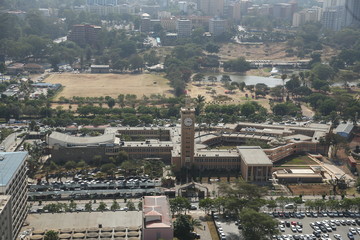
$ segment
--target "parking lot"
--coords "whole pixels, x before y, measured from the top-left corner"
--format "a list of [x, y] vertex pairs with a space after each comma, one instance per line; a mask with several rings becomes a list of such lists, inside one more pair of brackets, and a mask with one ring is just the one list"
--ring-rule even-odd
[[[312, 216], [310, 212], [301, 212], [303, 213], [293, 214], [289, 218], [283, 217], [278, 217], [280, 234], [276, 236], [273, 236], [273, 239], [312, 239], [360, 239], [360, 226], [359, 213], [341, 212], [330, 212], [316, 213]], [[352, 232], [353, 238], [348, 236], [348, 232]]]

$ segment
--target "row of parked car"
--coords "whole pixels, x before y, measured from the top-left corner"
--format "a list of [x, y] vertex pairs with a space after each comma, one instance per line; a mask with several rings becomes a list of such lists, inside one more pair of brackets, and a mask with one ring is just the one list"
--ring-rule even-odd
[[333, 212], [329, 211], [315, 212], [307, 211], [305, 212], [269, 212], [268, 214], [274, 217], [275, 218], [298, 218], [300, 219], [305, 217], [310, 217], [314, 218], [323, 217], [337, 218], [339, 217], [356, 218], [360, 218], [360, 212], [344, 211], [337, 211]]
[[119, 189], [126, 189], [149, 188], [153, 188], [161, 186], [161, 181], [158, 179], [151, 179], [143, 177], [135, 177], [133, 178], [128, 178], [120, 180], [77, 180], [79, 181], [68, 180], [64, 182], [60, 182], [55, 181], [50, 183], [32, 184], [28, 186], [30, 192], [35, 192], [58, 191], [69, 191], [92, 190], [96, 190]]

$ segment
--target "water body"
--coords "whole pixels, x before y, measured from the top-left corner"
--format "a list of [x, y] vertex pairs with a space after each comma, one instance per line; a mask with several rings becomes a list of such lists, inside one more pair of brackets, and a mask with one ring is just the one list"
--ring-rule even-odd
[[[281, 78], [268, 77], [254, 76], [249, 76], [245, 75], [245, 76], [242, 75], [228, 74], [234, 83], [235, 82], [245, 82], [246, 85], [255, 85], [259, 83], [263, 83], [267, 85], [267, 86], [271, 88], [283, 84]], [[342, 87], [344, 83], [342, 82], [336, 82], [331, 85], [334, 86]], [[353, 85], [357, 86], [355, 85], [360, 82], [358, 81], [352, 81], [347, 83], [351, 86]], [[217, 77], [218, 82], [219, 81], [221, 80], [222, 74], [214, 74], [213, 76]], [[208, 76], [211, 74], [207, 75], [209, 74], [205, 75], [206, 81]], [[289, 80], [288, 78], [285, 82]]]
[[[282, 85], [282, 79], [270, 77], [252, 76], [248, 76], [228, 74], [233, 82], [239, 82], [237, 83], [244, 82], [245, 82], [246, 85], [255, 85], [259, 83], [263, 83], [267, 85], [269, 87], [274, 87], [278, 85]], [[216, 77], [217, 77], [218, 81], [220, 81], [222, 76], [223, 75], [212, 75]], [[206, 80], [209, 75], [206, 75]]]

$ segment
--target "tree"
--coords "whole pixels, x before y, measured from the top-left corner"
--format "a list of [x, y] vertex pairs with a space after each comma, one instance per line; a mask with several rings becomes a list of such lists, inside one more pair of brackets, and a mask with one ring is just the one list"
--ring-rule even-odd
[[179, 197], [179, 196], [175, 198], [170, 200], [170, 209], [173, 215], [179, 214], [183, 214], [181, 213], [184, 212], [186, 213], [186, 210], [190, 209], [191, 205], [188, 199], [183, 197]]
[[232, 81], [229, 75], [222, 75], [221, 80], [220, 81], [224, 83], [225, 84], [226, 84]]
[[219, 45], [212, 43], [208, 43], [207, 45], [206, 43], [205, 49], [207, 52], [212, 53], [218, 53], [220, 48]]
[[71, 211], [75, 211], [77, 207], [77, 204], [73, 201], [75, 200], [71, 200], [69, 204], [69, 208]]
[[92, 204], [90, 200], [89, 202], [85, 204], [85, 211], [91, 212], [92, 210]]
[[44, 240], [57, 240], [59, 239], [58, 232], [57, 232], [53, 230], [49, 230], [51, 231], [47, 231], [45, 235]]
[[107, 206], [106, 203], [102, 202], [100, 202], [98, 207], [97, 210], [98, 211], [102, 211], [102, 212], [107, 210]]
[[334, 72], [331, 66], [319, 63], [318, 63], [313, 66], [312, 71], [317, 78], [324, 81], [328, 80], [334, 76]]
[[132, 201], [128, 201], [126, 204], [126, 208], [127, 207], [129, 211], [135, 211], [136, 210], [135, 205]]
[[108, 175], [113, 175], [114, 173], [114, 171], [116, 168], [115, 164], [111, 163], [105, 163], [107, 164], [103, 164], [101, 167], [101, 172], [102, 172]]
[[120, 209], [120, 207], [119, 203], [116, 202], [116, 200], [114, 200], [110, 208], [112, 210], [110, 211], [115, 211], [119, 209]]
[[204, 74], [198, 73], [194, 75], [192, 79], [193, 81], [198, 82], [199, 82], [199, 83], [205, 79], [205, 78]]
[[178, 238], [180, 240], [187, 240], [192, 239], [191, 234], [192, 230], [193, 232], [193, 228], [191, 225], [190, 220], [190, 216], [184, 215], [182, 215], [182, 214], [178, 216], [174, 222], [174, 237]]
[[250, 63], [246, 61], [244, 57], [240, 57], [234, 60], [231, 60], [224, 62], [223, 66], [225, 71], [243, 72], [250, 70]]
[[246, 208], [245, 208], [241, 211], [240, 216], [240, 218], [242, 222], [244, 239], [249, 240], [254, 240], [252, 239], [263, 240], [270, 239], [272, 235], [277, 233], [277, 221], [272, 218], [268, 215], [266, 214], [260, 213], [252, 209]]
[[214, 200], [213, 200], [209, 198], [206, 198], [199, 201], [199, 208], [204, 210], [207, 215], [213, 207], [214, 205]]
[[107, 106], [108, 104], [109, 108], [113, 108], [115, 105], [115, 100], [113, 98], [109, 98], [107, 101]]
[[143, 59], [141, 56], [137, 55], [132, 55], [129, 60], [130, 69], [134, 71], [137, 70], [137, 71], [141, 71], [143, 67], [144, 64]]
[[241, 115], [248, 117], [256, 112], [256, 108], [255, 108], [254, 104], [250, 103], [246, 103], [242, 105], [241, 108]]
[[67, 161], [64, 166], [66, 168], [64, 169], [70, 170], [76, 168], [76, 163], [73, 161]]

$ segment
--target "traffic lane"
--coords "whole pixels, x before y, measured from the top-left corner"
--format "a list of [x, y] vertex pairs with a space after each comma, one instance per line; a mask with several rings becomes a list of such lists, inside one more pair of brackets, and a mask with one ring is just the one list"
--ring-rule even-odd
[[[345, 218], [332, 218], [326, 217], [316, 218], [306, 217], [301, 219], [297, 218], [279, 219], [277, 217], [277, 220], [282, 221], [286, 221], [293, 222], [291, 221], [297, 222], [301, 222], [303, 225], [303, 229], [302, 233], [296, 232], [292, 232], [291, 228], [287, 227], [285, 227], [285, 232], [280, 232], [281, 235], [288, 234], [292, 235], [311, 234], [314, 232], [313, 228], [311, 228], [310, 223], [319, 221], [328, 220], [345, 220], [350, 219], [348, 220], [353, 220], [355, 219], [343, 217]], [[337, 227], [336, 231], [328, 232], [329, 235], [332, 240], [335, 233], [336, 234], [340, 234], [343, 239], [348, 239], [347, 234], [349, 232], [349, 228], [351, 227], [355, 228], [355, 229], [359, 227], [360, 229], [360, 226], [356, 225], [356, 226], [351, 225], [347, 225], [345, 226], [341, 225], [339, 226], [335, 226]], [[355, 239], [360, 239], [360, 235], [357, 233], [358, 234], [354, 235]]]

